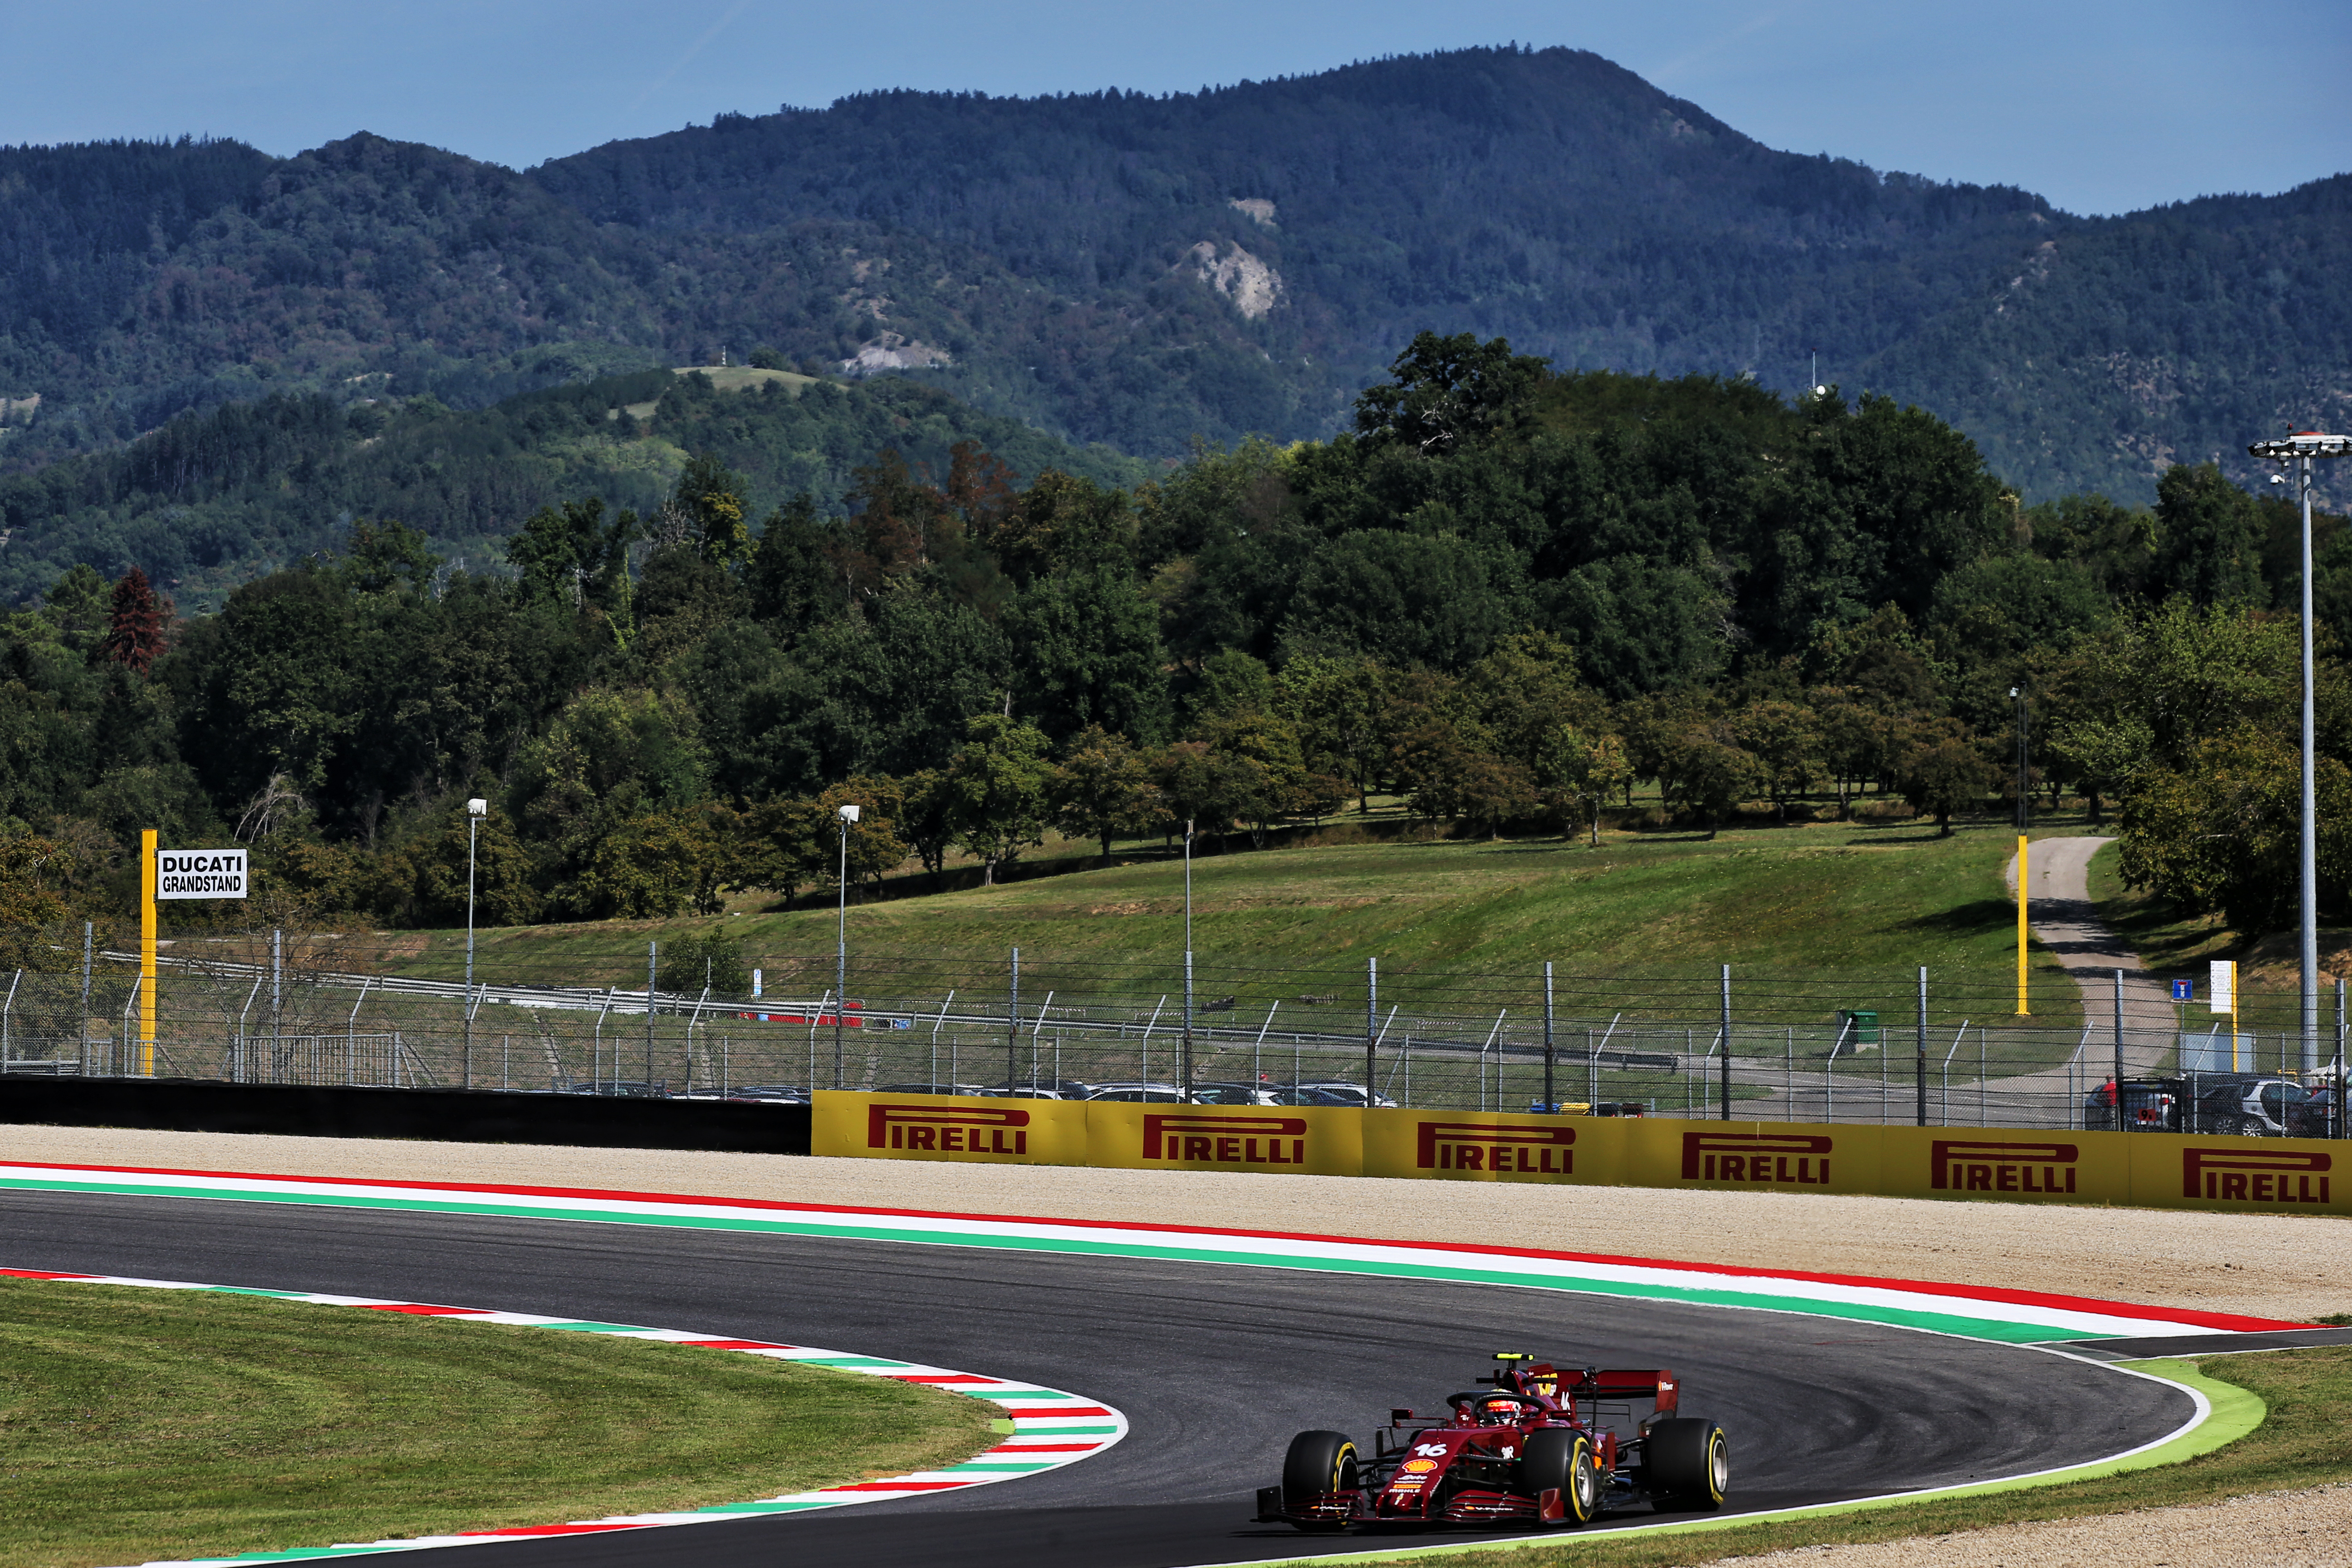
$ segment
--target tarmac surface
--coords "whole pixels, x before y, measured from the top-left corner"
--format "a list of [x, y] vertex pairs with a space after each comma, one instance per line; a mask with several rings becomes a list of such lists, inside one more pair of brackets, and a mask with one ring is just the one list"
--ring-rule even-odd
[[[1273, 1482], [1293, 1432], [1331, 1426], [1360, 1436], [1393, 1404], [1433, 1409], [1508, 1348], [1583, 1364], [1671, 1367], [1685, 1381], [1685, 1411], [1722, 1421], [1733, 1441], [1733, 1512], [1867, 1496], [2063, 1467], [2161, 1438], [2189, 1417], [2191, 1402], [2178, 1390], [2071, 1356], [1841, 1321], [1675, 1304], [1597, 1300], [1500, 1287], [1368, 1279], [1274, 1269], [612, 1226], [47, 1193], [0, 1194], [6, 1266], [416, 1300], [837, 1347], [1043, 1383], [1118, 1405], [1133, 1423], [1130, 1437], [1109, 1452], [1052, 1474], [939, 1498], [870, 1504], [826, 1513], [468, 1548], [467, 1564], [771, 1566], [783, 1551], [802, 1561], [1089, 1568], [1175, 1568], [1480, 1539], [1486, 1531], [1320, 1538], [1251, 1522], [1254, 1489]], [[1637, 1505], [1599, 1528], [1657, 1519]]]

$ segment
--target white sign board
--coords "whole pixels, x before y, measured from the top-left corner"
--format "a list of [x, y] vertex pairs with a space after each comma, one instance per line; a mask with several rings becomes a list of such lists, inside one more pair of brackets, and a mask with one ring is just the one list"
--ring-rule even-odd
[[157, 900], [243, 899], [247, 896], [248, 878], [247, 849], [159, 851], [157, 855], [156, 896]]
[[2237, 1010], [2234, 994], [2237, 964], [2234, 961], [2210, 961], [2209, 992], [2209, 1008], [2211, 1013], [2234, 1016]]

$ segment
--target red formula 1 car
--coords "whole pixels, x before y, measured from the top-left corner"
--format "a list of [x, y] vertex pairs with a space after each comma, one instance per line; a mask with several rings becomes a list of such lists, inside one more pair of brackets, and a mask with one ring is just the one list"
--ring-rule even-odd
[[1280, 1485], [1259, 1489], [1257, 1521], [1289, 1523], [1305, 1531], [1338, 1531], [1354, 1525], [1504, 1524], [1580, 1526], [1606, 1508], [1643, 1500], [1660, 1511], [1717, 1509], [1727, 1486], [1727, 1445], [1719, 1425], [1678, 1415], [1679, 1383], [1669, 1371], [1563, 1370], [1523, 1353], [1499, 1352], [1496, 1373], [1475, 1380], [1485, 1387], [1448, 1396], [1451, 1414], [1437, 1425], [1408, 1409], [1393, 1409], [1367, 1457], [1345, 1433], [1301, 1432], [1289, 1445]]

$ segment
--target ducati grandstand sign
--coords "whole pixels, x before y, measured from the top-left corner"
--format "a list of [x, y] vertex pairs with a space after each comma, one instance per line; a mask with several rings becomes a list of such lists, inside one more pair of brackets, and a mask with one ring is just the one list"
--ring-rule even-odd
[[247, 896], [248, 879], [247, 849], [158, 851], [154, 896], [158, 900], [243, 899]]

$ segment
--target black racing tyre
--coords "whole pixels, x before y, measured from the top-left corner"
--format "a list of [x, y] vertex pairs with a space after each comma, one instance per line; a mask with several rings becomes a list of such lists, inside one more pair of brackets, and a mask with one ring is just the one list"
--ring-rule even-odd
[[1529, 1435], [1520, 1461], [1518, 1491], [1538, 1500], [1545, 1490], [1558, 1490], [1565, 1511], [1564, 1525], [1580, 1526], [1589, 1522], [1598, 1511], [1601, 1481], [1587, 1436], [1566, 1428], [1542, 1428]]
[[[1294, 1436], [1286, 1452], [1282, 1477], [1282, 1493], [1286, 1506], [1299, 1507], [1327, 1494], [1355, 1489], [1360, 1484], [1360, 1464], [1357, 1447], [1347, 1435], [1329, 1431], [1307, 1431]], [[1337, 1521], [1299, 1526], [1308, 1530], [1343, 1529], [1345, 1524]]]
[[1646, 1449], [1650, 1488], [1659, 1507], [1669, 1510], [1715, 1510], [1724, 1502], [1728, 1484], [1727, 1441], [1722, 1428], [1711, 1421], [1696, 1418], [1675, 1418], [1656, 1423], [1650, 1430]]

